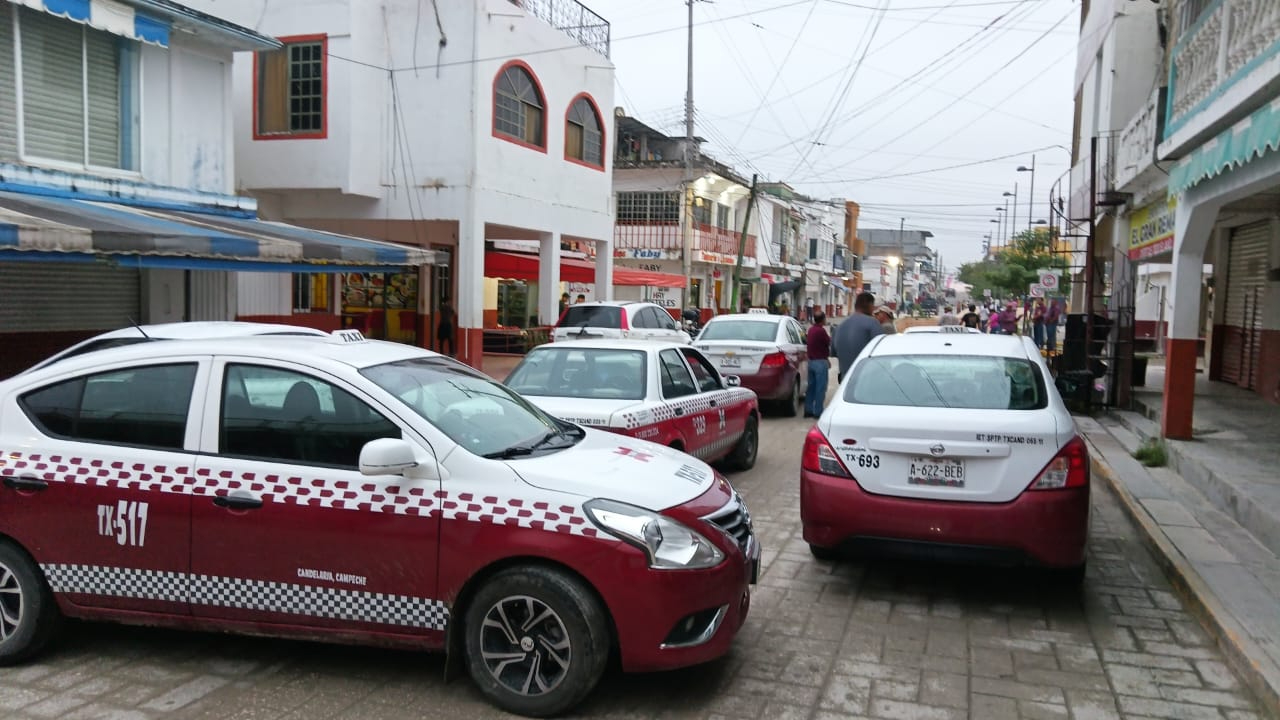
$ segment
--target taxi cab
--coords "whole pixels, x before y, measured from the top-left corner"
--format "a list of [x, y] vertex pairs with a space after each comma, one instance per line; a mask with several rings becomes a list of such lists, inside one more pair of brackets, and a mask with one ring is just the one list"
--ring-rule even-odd
[[842, 551], [916, 555], [1008, 565], [1030, 564], [1056, 569], [1058, 578], [1073, 583], [1083, 579], [1088, 535], [1090, 483], [1088, 451], [1054, 386], [1047, 365], [1030, 338], [986, 335], [960, 326], [916, 329], [875, 338], [861, 353], [826, 410], [809, 433], [802, 452], [800, 489], [803, 534], [816, 558], [831, 559]]
[[0, 663], [20, 662], [45, 646], [61, 617], [444, 650], [463, 659], [475, 684], [496, 706], [537, 717], [564, 712], [590, 693], [613, 655], [627, 671], [669, 670], [723, 656], [746, 616], [761, 553], [744, 504], [723, 475], [671, 448], [559, 421], [491, 379], [449, 358], [406, 345], [365, 340], [354, 330], [328, 336], [173, 340], [105, 349], [0, 381]]
[[674, 448], [709, 462], [722, 461], [731, 470], [747, 470], [754, 466], [758, 452], [759, 408], [754, 391], [740, 387], [737, 376], [723, 376], [699, 350], [681, 343], [627, 340], [586, 340], [542, 345], [529, 352], [504, 381], [508, 386], [547, 412], [563, 420], [647, 440]]

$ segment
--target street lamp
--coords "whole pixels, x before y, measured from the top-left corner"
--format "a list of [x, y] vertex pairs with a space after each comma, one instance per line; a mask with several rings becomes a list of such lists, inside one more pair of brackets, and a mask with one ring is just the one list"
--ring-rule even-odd
[[1018, 199], [1017, 184], [1016, 182], [1012, 193], [1005, 191], [1002, 196], [1006, 198], [1013, 197], [1013, 203], [1012, 212], [1009, 217], [1013, 219], [1017, 219], [1017, 201]]
[[1034, 205], [1034, 189], [1035, 167], [1035, 155], [1033, 154], [1030, 168], [1021, 165], [1017, 168], [1017, 172], [1027, 172], [1031, 173], [1031, 178], [1028, 208], [1028, 230], [1030, 230], [1032, 225], [1032, 217]]

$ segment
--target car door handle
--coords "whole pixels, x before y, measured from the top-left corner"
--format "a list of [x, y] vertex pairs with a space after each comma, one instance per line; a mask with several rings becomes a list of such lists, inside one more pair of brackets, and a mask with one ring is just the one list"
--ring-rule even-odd
[[243, 510], [260, 508], [263, 504], [262, 499], [256, 496], [244, 495], [223, 495], [213, 497], [214, 504], [220, 507]]
[[679, 407], [678, 407], [674, 409], [674, 414], [678, 416], [683, 416], [684, 414], [684, 409]]
[[717, 400], [713, 399], [712, 398], [709, 402], [711, 407], [716, 407], [717, 405]]
[[5, 486], [11, 489], [21, 491], [40, 491], [48, 488], [48, 483], [42, 479], [34, 476], [23, 476], [17, 477], [7, 476], [2, 479]]

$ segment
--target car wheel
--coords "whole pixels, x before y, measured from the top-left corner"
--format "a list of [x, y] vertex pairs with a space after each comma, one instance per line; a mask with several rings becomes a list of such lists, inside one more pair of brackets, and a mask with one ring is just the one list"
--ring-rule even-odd
[[834, 549], [810, 544], [809, 548], [812, 555], [815, 559], [823, 561], [833, 561], [839, 559], [839, 553]]
[[786, 417], [794, 417], [798, 415], [801, 406], [800, 389], [800, 381], [798, 375], [794, 380], [789, 396], [781, 402], [780, 409], [782, 415]]
[[1068, 589], [1074, 589], [1082, 586], [1085, 578], [1087, 566], [1087, 562], [1083, 562], [1078, 565], [1064, 568], [1056, 568], [1051, 571], [1050, 581], [1059, 588]]
[[604, 672], [610, 649], [608, 622], [602, 607], [591, 591], [578, 580], [561, 571], [539, 567], [522, 567], [503, 571], [487, 582], [477, 593], [466, 612], [465, 625], [467, 664], [472, 680], [488, 699], [503, 710], [521, 715], [542, 717], [560, 714], [581, 702], [595, 687]]
[[36, 566], [25, 553], [9, 543], [0, 543], [0, 665], [17, 663], [39, 652], [54, 633], [59, 617], [54, 599]]
[[750, 470], [755, 464], [758, 453], [758, 419], [752, 414], [748, 418], [743, 432], [734, 448], [726, 459], [726, 466], [732, 470], [741, 471]]

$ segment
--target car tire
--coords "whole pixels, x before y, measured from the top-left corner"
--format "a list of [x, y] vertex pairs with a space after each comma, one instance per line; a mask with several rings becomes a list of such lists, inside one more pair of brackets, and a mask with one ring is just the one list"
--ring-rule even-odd
[[781, 415], [785, 417], [796, 417], [799, 413], [801, 404], [800, 395], [800, 381], [798, 375], [794, 380], [791, 390], [787, 398], [780, 401], [779, 408]]
[[834, 548], [830, 548], [809, 544], [809, 548], [812, 556], [816, 559], [822, 561], [834, 561], [839, 559], [839, 553]]
[[25, 552], [8, 542], [0, 542], [0, 665], [8, 665], [20, 662], [40, 652], [56, 631], [60, 617], [55, 601], [39, 569]]
[[1087, 561], [1075, 566], [1063, 568], [1056, 568], [1051, 571], [1050, 581], [1059, 588], [1064, 589], [1078, 589], [1083, 585], [1087, 568]]
[[730, 454], [726, 457], [725, 466], [731, 470], [740, 471], [747, 471], [754, 467], [758, 455], [759, 443], [759, 433], [758, 420], [754, 414], [748, 417], [742, 434]]
[[[611, 646], [608, 618], [593, 592], [579, 580], [562, 571], [535, 566], [506, 569], [487, 581], [470, 602], [464, 618], [467, 665], [472, 681], [493, 704], [508, 712], [533, 717], [546, 717], [563, 713], [584, 700], [597, 685], [605, 669]], [[532, 627], [515, 627], [532, 619], [540, 619]]]

